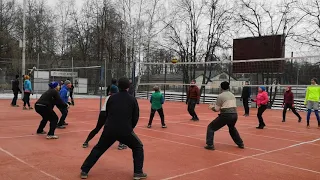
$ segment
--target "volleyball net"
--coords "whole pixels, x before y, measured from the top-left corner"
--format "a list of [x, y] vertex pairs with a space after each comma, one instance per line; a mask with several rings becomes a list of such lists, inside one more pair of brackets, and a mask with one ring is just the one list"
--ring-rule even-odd
[[[309, 85], [312, 78], [320, 78], [320, 56], [308, 56], [304, 57], [281, 58], [263, 59], [241, 60], [224, 60], [205, 62], [182, 62], [172, 63], [170, 59], [166, 62], [156, 62], [140, 63], [141, 69], [137, 86], [137, 98], [149, 98], [152, 92], [154, 86], [159, 86], [162, 92], [165, 96], [166, 100], [179, 101], [186, 101], [186, 93], [190, 84], [191, 80], [196, 80], [196, 85], [200, 88], [201, 94], [201, 103], [209, 103], [213, 101], [221, 91], [219, 86], [221, 82], [226, 81], [230, 83], [230, 89], [240, 100], [242, 89], [247, 83], [251, 90], [252, 97], [256, 97], [258, 86], [265, 86], [270, 97], [271, 105], [273, 108], [281, 107], [283, 98], [283, 93], [288, 86], [291, 86], [296, 99], [299, 102], [304, 99], [306, 87]], [[302, 109], [303, 104], [300, 105]]]

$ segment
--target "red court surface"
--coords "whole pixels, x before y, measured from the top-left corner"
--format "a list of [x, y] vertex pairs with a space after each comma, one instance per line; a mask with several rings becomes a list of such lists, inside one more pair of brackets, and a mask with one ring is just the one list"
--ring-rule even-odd
[[[282, 123], [282, 112], [278, 110], [267, 110], [264, 115], [267, 127], [263, 130], [257, 130], [256, 109], [251, 109], [251, 117], [242, 117], [243, 111], [240, 107], [237, 127], [244, 141], [246, 148], [241, 150], [233, 143], [226, 126], [215, 134], [215, 151], [204, 150], [206, 127], [218, 114], [208, 110], [207, 105], [201, 105], [196, 107], [200, 122], [191, 122], [184, 103], [176, 102], [166, 102], [164, 107], [167, 129], [161, 129], [159, 116], [155, 117], [152, 129], [146, 128], [150, 110], [150, 106], [147, 100], [139, 100], [140, 110], [140, 120], [135, 130], [144, 144], [145, 156], [144, 170], [148, 175], [148, 180], [167, 180], [171, 179], [188, 180], [214, 180], [316, 180], [320, 180], [320, 129], [318, 129], [314, 114], [311, 120], [311, 129], [306, 129], [305, 117], [302, 123], [298, 123], [296, 118], [291, 112], [287, 112], [287, 122]], [[42, 135], [34, 135], [41, 118], [34, 110], [22, 110], [22, 108], [14, 108], [9, 106], [10, 100], [0, 100], [0, 179], [7, 180], [38, 180], [42, 179], [69, 180], [79, 180], [80, 166], [98, 140], [100, 133], [90, 142], [89, 148], [83, 150], [82, 145], [89, 132], [95, 127], [99, 109], [99, 99], [76, 99], [76, 106], [70, 108], [67, 120], [69, 124], [66, 129], [57, 129], [55, 133], [61, 137], [57, 140], [48, 140]], [[119, 143], [115, 143], [101, 158], [89, 173], [89, 180], [127, 180], [132, 179], [133, 171], [132, 154], [130, 149], [120, 151], [116, 149]], [[307, 116], [304, 112], [300, 112], [303, 117]], [[48, 130], [48, 124], [45, 130]]]

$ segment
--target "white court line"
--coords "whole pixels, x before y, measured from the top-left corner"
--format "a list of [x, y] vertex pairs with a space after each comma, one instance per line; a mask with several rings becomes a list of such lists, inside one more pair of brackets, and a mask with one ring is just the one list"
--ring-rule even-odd
[[250, 158], [255, 159], [257, 159], [261, 161], [269, 162], [280, 165], [284, 165], [284, 166], [293, 168], [297, 169], [314, 173], [320, 174], [320, 172], [308, 169], [284, 164], [271, 161], [264, 160], [256, 158], [255, 157], [260, 155], [264, 155], [270, 153], [288, 149], [294, 147], [300, 146], [301, 145], [310, 143], [315, 142], [320, 140], [320, 138], [311, 141], [307, 141], [302, 143], [300, 143], [283, 148], [282, 148], [275, 150], [269, 151], [255, 155], [247, 156], [233, 160], [222, 163], [212, 166], [189, 172], [166, 178], [160, 180], [169, 180], [184, 176], [197, 173], [200, 172], [217, 167], [235, 162], [246, 159]]
[[16, 160], [32, 168], [33, 169], [34, 169], [49, 177], [51, 177], [53, 179], [58, 180], [62, 180], [60, 179], [59, 178], [44, 171], [39, 169], [36, 167], [28, 163], [17, 157], [8, 151], [7, 151], [0, 147], [0, 151], [8, 155], [9, 156], [10, 156]]
[[[294, 142], [299, 143], [304, 141], [290, 140], [292, 139], [279, 138], [270, 136], [260, 135], [255, 134], [251, 133], [241, 132], [240, 135], [243, 134], [254, 136], [261, 137], [269, 138], [270, 139], [281, 140]], [[181, 123], [179, 124], [186, 125], [200, 127], [208, 127], [204, 125], [193, 124], [183, 123]], [[229, 131], [221, 129], [218, 131], [222, 131], [227, 132]], [[320, 146], [317, 144], [311, 144], [313, 145]], [[253, 128], [250, 126], [248, 127], [246, 128]], [[199, 134], [202, 135], [206, 135], [204, 134]], [[316, 135], [318, 134], [314, 134], [312, 135]], [[268, 129], [270, 129], [269, 127]]]
[[[205, 140], [203, 139], [197, 138], [193, 136], [189, 136], [175, 133], [168, 132], [157, 130], [151, 129], [140, 127], [137, 128], [148, 130], [151, 131], [159, 132], [172, 135], [177, 136], [183, 137], [190, 138], [198, 140]], [[223, 142], [213, 141], [217, 144], [220, 144], [232, 146], [236, 146], [234, 144], [222, 143]], [[266, 150], [259, 149], [247, 147], [246, 145], [246, 149], [249, 149], [259, 151], [266, 152]], [[184, 123], [180, 123], [178, 124], [182, 124]]]
[[[205, 149], [202, 147], [186, 143], [182, 143], [177, 141], [167, 140], [169, 139], [158, 138], [153, 136], [145, 135], [140, 133], [136, 133], [140, 136], [148, 137], [150, 138], [159, 140], [173, 143], [182, 145], [189, 146], [191, 147]], [[218, 152], [231, 155], [235, 156], [244, 157], [241, 155], [236, 154], [223, 151], [217, 150], [214, 151]]]
[[[0, 137], [0, 139], [10, 139], [19, 138], [32, 137], [41, 136], [37, 134], [30, 134], [32, 135], [28, 135], [14, 136], [4, 137]], [[93, 130], [91, 129], [89, 130], [79, 130], [73, 131], [61, 132], [57, 133], [57, 135], [64, 134], [72, 133], [83, 132], [88, 132]], [[172, 122], [168, 121], [167, 124], [174, 124], [183, 122], [185, 121], [176, 121]], [[147, 125], [137, 125], [136, 128], [140, 127], [144, 127]], [[159, 125], [162, 123], [153, 123]], [[86, 124], [88, 123], [83, 123]]]

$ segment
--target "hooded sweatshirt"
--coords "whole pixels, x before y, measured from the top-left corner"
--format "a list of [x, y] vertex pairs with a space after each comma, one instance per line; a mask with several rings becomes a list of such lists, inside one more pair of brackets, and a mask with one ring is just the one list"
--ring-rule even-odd
[[261, 105], [267, 105], [269, 100], [268, 93], [266, 92], [264, 87], [259, 87], [263, 90], [260, 92], [259, 92], [257, 96], [255, 101], [253, 102], [256, 102], [259, 108]]
[[291, 90], [291, 87], [287, 87], [290, 89], [284, 93], [284, 97], [283, 104], [294, 104], [294, 96]]

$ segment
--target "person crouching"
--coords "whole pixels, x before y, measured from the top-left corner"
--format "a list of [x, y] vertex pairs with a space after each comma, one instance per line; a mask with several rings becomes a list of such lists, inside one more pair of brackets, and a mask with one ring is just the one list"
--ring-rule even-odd
[[45, 134], [47, 133], [43, 130], [49, 120], [50, 124], [50, 128], [48, 133], [47, 134], [47, 139], [58, 139], [58, 136], [55, 135], [55, 130], [57, 126], [58, 118], [56, 114], [53, 109], [55, 105], [59, 108], [63, 108], [68, 109], [69, 105], [63, 102], [58, 92], [60, 88], [59, 84], [57, 82], [53, 82], [49, 84], [49, 90], [42, 94], [41, 96], [35, 104], [35, 109], [38, 114], [41, 115], [42, 119], [37, 130], [37, 134]]
[[[61, 88], [60, 92], [60, 96], [64, 103], [69, 105], [68, 101], [69, 99], [69, 90], [71, 87], [71, 82], [68, 80], [67, 79], [64, 83], [64, 84]], [[61, 111], [62, 115], [58, 123], [57, 128], [61, 129], [65, 129], [65, 126], [69, 124], [65, 122], [65, 120], [68, 114], [68, 109], [66, 108], [60, 108], [59, 110]]]

